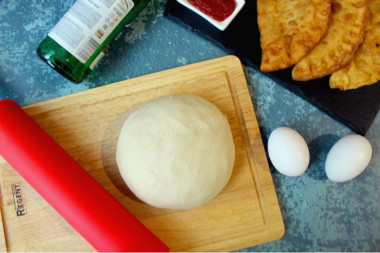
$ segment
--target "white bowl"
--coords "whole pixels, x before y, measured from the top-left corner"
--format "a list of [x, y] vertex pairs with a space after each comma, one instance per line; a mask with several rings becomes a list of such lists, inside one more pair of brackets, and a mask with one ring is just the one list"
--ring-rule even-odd
[[244, 6], [245, 2], [244, 0], [235, 0], [236, 4], [235, 10], [234, 11], [228, 18], [221, 22], [215, 20], [202, 12], [186, 0], [178, 0], [176, 1], [190, 9], [198, 14], [214, 25], [214, 26], [223, 31], [224, 30], [226, 29], [228, 25], [229, 25], [239, 12], [242, 8]]

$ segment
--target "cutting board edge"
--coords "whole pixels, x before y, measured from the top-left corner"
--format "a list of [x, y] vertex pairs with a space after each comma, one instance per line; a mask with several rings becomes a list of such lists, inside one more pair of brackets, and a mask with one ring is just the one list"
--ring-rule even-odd
[[[0, 189], [0, 224], [1, 228], [0, 233], [0, 252], [7, 252], [7, 245], [5, 233], [5, 226], [4, 218], [2, 214], [2, 199], [1, 186]], [[0, 157], [1, 159], [1, 155]]]
[[[242, 110], [247, 133], [250, 140], [250, 144], [251, 150], [255, 150], [257, 153], [251, 156], [255, 160], [254, 164], [258, 164], [263, 168], [261, 175], [257, 173], [258, 178], [265, 176], [270, 182], [269, 184], [264, 184], [268, 187], [261, 189], [263, 195], [262, 197], [267, 205], [271, 205], [271, 208], [267, 209], [268, 215], [270, 217], [267, 231], [272, 230], [276, 232], [272, 239], [267, 241], [273, 241], [281, 238], [285, 233], [285, 227], [279, 203], [272, 176], [270, 170], [268, 161], [260, 131], [260, 130], [252, 100], [250, 96], [250, 92], [247, 85], [248, 85], [245, 76], [243, 76], [244, 80], [240, 79], [240, 83], [235, 84], [238, 86], [236, 90], [237, 95], [243, 99], [237, 99], [241, 104], [243, 100], [247, 105], [241, 105], [242, 108], [249, 108], [251, 111], [246, 111]], [[236, 58], [240, 63], [241, 72], [244, 72], [241, 62], [237, 56]], [[258, 131], [249, 131], [250, 128], [256, 129]], [[272, 198], [267, 198], [268, 194], [272, 195]], [[258, 157], [262, 158], [259, 160], [256, 158]], [[251, 123], [251, 127], [247, 126]]]
[[[59, 102], [70, 98], [83, 97], [83, 105], [88, 104], [96, 104], [96, 100], [94, 98], [104, 99], [105, 95], [109, 96], [107, 100], [111, 100], [116, 98], [125, 96], [127, 94], [134, 94], [146, 91], [143, 88], [139, 89], [139, 88], [131, 90], [125, 90], [125, 93], [118, 94], [112, 93], [112, 88], [125, 85], [126, 82], [137, 83], [144, 81], [154, 80], [157, 75], [164, 76], [166, 80], [165, 83], [179, 83], [183, 77], [188, 77], [185, 79], [193, 79], [197, 76], [202, 77], [202, 73], [204, 73], [213, 70], [216, 74], [218, 71], [211, 63], [216, 61], [225, 62], [224, 66], [218, 66], [219, 68], [234, 68], [237, 63], [241, 66], [241, 61], [236, 55], [227, 55], [221, 57], [193, 63], [147, 74], [142, 76], [138, 76], [130, 79], [123, 80], [82, 91], [40, 102], [24, 106], [22, 108], [27, 111], [29, 115], [34, 115], [35, 110], [38, 110], [38, 106], [48, 106], [49, 110], [53, 111], [63, 107]], [[194, 70], [194, 66], [202, 66], [202, 71]], [[177, 70], [188, 71], [188, 73], [179, 75]], [[166, 85], [165, 84], [157, 85], [151, 88], [158, 88]]]

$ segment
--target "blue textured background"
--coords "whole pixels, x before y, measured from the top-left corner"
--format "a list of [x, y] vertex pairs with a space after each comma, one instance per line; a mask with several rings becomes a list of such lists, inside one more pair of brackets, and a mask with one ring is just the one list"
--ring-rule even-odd
[[[378, 114], [366, 136], [373, 145], [373, 157], [367, 169], [354, 180], [344, 183], [334, 183], [327, 179], [324, 170], [324, 161], [331, 146], [340, 138], [352, 132], [348, 127], [344, 126], [266, 77], [253, 68], [244, 67], [264, 143], [275, 128], [281, 126], [288, 126], [298, 131], [305, 139], [309, 146], [311, 155], [311, 163], [305, 174], [296, 178], [290, 178], [277, 173], [272, 169], [272, 175], [278, 196], [285, 225], [285, 234], [282, 239], [240, 251], [380, 251], [380, 191], [378, 185], [380, 177], [380, 115]], [[27, 105], [104, 85], [110, 83], [180, 66], [226, 55], [226, 52], [162, 16], [165, 0], [153, 0], [130, 27], [126, 27], [117, 39], [110, 44], [111, 49], [95, 69], [81, 84], [71, 83], [52, 70], [36, 56], [35, 50], [40, 42], [63, 15], [74, 1], [52, 0], [45, 1], [23, 0], [0, 0], [0, 98], [12, 98], [21, 105]]]

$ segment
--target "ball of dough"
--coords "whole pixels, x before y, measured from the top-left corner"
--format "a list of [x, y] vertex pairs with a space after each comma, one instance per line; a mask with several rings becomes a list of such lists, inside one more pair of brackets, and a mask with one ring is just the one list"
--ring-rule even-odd
[[197, 207], [208, 202], [220, 192], [228, 182], [232, 172], [235, 156], [235, 149], [232, 134], [227, 120], [217, 107], [199, 96], [184, 94], [179, 94], [159, 98], [140, 107], [127, 118], [121, 131], [117, 145], [116, 158], [120, 173], [129, 188], [140, 200], [155, 207], [173, 209], [188, 209]]

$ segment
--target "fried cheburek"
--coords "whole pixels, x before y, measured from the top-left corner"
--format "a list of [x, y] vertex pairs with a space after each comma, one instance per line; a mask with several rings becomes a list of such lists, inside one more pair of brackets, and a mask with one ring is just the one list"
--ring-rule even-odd
[[330, 88], [338, 88], [342, 90], [355, 89], [365, 85], [375, 84], [380, 78], [380, 0], [369, 0], [370, 20], [367, 25], [365, 31], [363, 43], [359, 47], [353, 59], [348, 66], [332, 74], [330, 78]]
[[293, 79], [299, 81], [305, 81], [322, 77], [330, 74], [346, 66], [351, 60], [360, 44], [362, 43], [364, 35], [364, 29], [368, 19], [367, 4], [366, 0], [332, 0], [330, 23], [325, 37], [313, 48], [311, 52], [307, 55], [293, 67], [292, 74]]
[[328, 28], [329, 19], [331, 8], [331, 0], [257, 0], [257, 7], [258, 15], [257, 19], [260, 32], [260, 36], [262, 52], [262, 57], [260, 71], [267, 72], [282, 69], [292, 66], [306, 55], [321, 39], [325, 34]]

